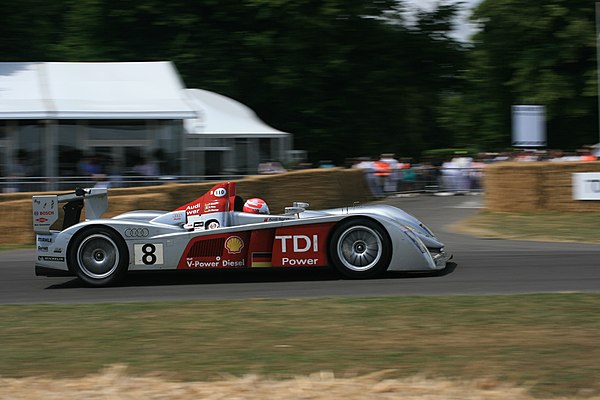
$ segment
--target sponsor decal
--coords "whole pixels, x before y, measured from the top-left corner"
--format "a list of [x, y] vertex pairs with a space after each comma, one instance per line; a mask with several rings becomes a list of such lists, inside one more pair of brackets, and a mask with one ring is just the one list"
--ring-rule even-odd
[[184, 215], [186, 214], [180, 213], [176, 213], [178, 214], [173, 214], [173, 218], [172, 216], [173, 221], [182, 221], [184, 219]]
[[270, 252], [253, 252], [251, 255], [251, 266], [254, 267], [271, 267], [272, 265], [272, 253]]
[[53, 253], [57, 253], [59, 254], [63, 252], [63, 249], [61, 248], [55, 248], [53, 252]]
[[236, 236], [231, 236], [226, 239], [226, 240], [224, 244], [225, 249], [227, 249], [228, 253], [231, 254], [240, 254], [244, 246], [244, 242], [243, 241], [240, 237]]
[[245, 260], [231, 261], [227, 260], [223, 260], [222, 262], [222, 266], [225, 267], [245, 267]]
[[134, 265], [161, 265], [164, 263], [163, 254], [163, 243], [148, 243], [144, 244], [134, 244]]
[[246, 267], [246, 260], [233, 260], [221, 259], [221, 257], [217, 257], [213, 260], [186, 258], [186, 266], [189, 268], [210, 268], [233, 267]]
[[215, 268], [220, 266], [220, 257], [216, 257], [216, 259], [214, 260], [200, 260], [192, 258], [187, 258], [186, 260], [186, 264], [188, 268]]
[[335, 223], [324, 223], [322, 224], [312, 224], [300, 226], [294, 226], [277, 228], [274, 236], [272, 252], [272, 264], [275, 266], [287, 266], [291, 267], [312, 266], [324, 266], [328, 264], [327, 247], [327, 237]]
[[55, 212], [52, 210], [48, 211], [35, 211], [34, 214], [36, 216], [51, 216], [55, 215]]
[[48, 219], [46, 218], [41, 217], [43, 218], [36, 218], [35, 221], [40, 223], [44, 223], [48, 221]]
[[281, 252], [285, 254], [289, 250], [295, 253], [299, 253], [311, 251], [315, 252], [319, 252], [318, 243], [318, 235], [314, 234], [312, 238], [306, 235], [281, 235], [275, 236], [275, 239], [281, 241]]
[[224, 188], [219, 188], [215, 190], [214, 189], [213, 195], [216, 197], [223, 197], [227, 195], [227, 190]]
[[263, 222], [269, 222], [284, 221], [289, 220], [289, 218], [279, 217], [267, 217], [269, 218], [264, 218]]
[[50, 208], [53, 208], [55, 203], [54, 204], [54, 200], [50, 200], [50, 204], [46, 201], [42, 204], [41, 200], [38, 199], [34, 199], [34, 204], [40, 206], [38, 205], [42, 205], [42, 208], [45, 209], [49, 204]]
[[317, 265], [318, 263], [318, 259], [316, 258], [302, 259], [296, 259], [284, 257], [282, 259], [282, 265], [285, 266], [300, 266]]
[[125, 230], [124, 235], [125, 237], [130, 238], [138, 238], [148, 237], [149, 235], [149, 230], [146, 228], [129, 228]]
[[49, 256], [38, 256], [38, 260], [41, 261], [60, 262], [64, 262], [65, 260], [65, 258], [63, 257]]
[[204, 208], [204, 212], [207, 213], [215, 212], [219, 211], [219, 202], [217, 201], [212, 201], [214, 202], [205, 203]]
[[39, 246], [38, 245], [37, 250], [40, 252], [48, 252], [48, 246]]
[[38, 243], [53, 243], [53, 237], [51, 236], [44, 236], [38, 235], [37, 239]]
[[192, 205], [188, 205], [186, 208], [186, 213], [189, 215], [195, 215], [200, 213], [200, 210], [198, 210], [202, 207], [202, 203], [200, 202]]

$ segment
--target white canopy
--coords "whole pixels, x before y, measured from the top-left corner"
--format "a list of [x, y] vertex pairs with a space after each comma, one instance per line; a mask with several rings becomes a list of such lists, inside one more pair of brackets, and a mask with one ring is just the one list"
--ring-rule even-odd
[[198, 115], [198, 118], [188, 119], [183, 123], [187, 132], [193, 134], [223, 134], [237, 136], [285, 137], [290, 134], [273, 128], [272, 128], [259, 119], [255, 112], [243, 104], [228, 97], [212, 92], [200, 89], [187, 89], [186, 91], [191, 102]]
[[47, 107], [44, 101], [46, 97], [43, 93], [41, 80], [38, 72], [39, 64], [33, 63], [0, 63], [0, 119], [45, 119], [47, 116]]
[[172, 62], [78, 63], [49, 63], [0, 63], [0, 119], [177, 119], [196, 118], [196, 113], [189, 103], [184, 91], [184, 87]]

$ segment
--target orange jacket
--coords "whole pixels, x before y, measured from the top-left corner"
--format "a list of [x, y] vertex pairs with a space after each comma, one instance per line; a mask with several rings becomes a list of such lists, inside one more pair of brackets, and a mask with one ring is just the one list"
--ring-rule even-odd
[[390, 165], [386, 162], [382, 161], [375, 161], [374, 163], [375, 175], [378, 176], [386, 177], [390, 175], [391, 171]]

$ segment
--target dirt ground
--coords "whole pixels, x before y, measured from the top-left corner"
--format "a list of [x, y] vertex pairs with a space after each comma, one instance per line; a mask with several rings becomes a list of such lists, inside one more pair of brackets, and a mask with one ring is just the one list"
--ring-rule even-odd
[[[374, 374], [350, 378], [338, 377], [326, 372], [280, 380], [252, 375], [240, 377], [225, 377], [221, 380], [208, 382], [178, 382], [155, 376], [130, 376], [126, 367], [118, 365], [107, 368], [101, 372], [78, 379], [23, 378], [19, 379], [0, 378], [0, 399], [43, 399], [47, 400], [58, 399], [64, 400], [73, 399], [150, 399], [263, 400], [267, 399], [354, 400], [374, 399], [435, 400], [533, 400], [526, 388], [511, 387], [494, 380], [460, 381], [441, 380], [416, 377], [409, 379], [386, 379], [386, 371]], [[583, 393], [581, 398], [592, 400], [600, 399], [588, 397]]]

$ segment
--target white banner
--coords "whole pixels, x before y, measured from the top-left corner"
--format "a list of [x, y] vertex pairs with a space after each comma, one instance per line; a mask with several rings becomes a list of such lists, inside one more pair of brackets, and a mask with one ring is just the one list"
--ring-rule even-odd
[[573, 200], [600, 200], [600, 173], [572, 173], [572, 184]]
[[536, 105], [516, 105], [512, 107], [512, 145], [516, 147], [546, 147], [545, 115], [545, 110], [544, 106]]

